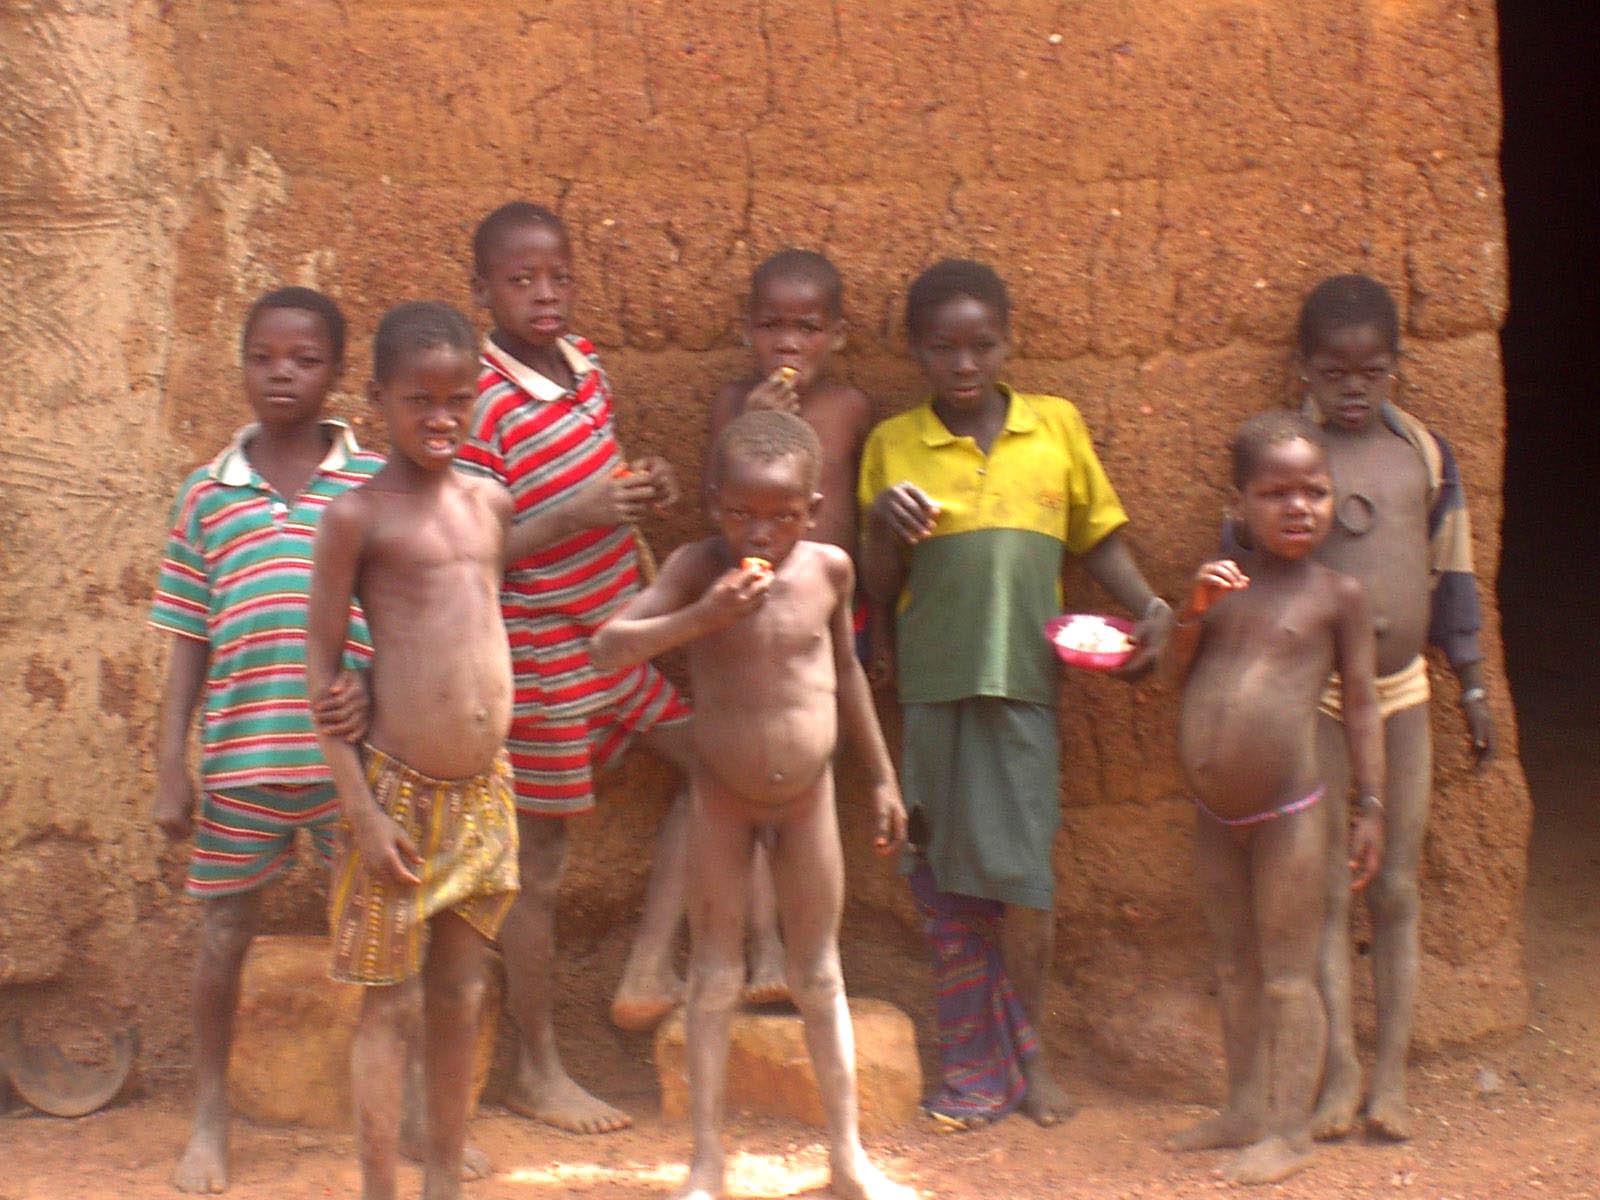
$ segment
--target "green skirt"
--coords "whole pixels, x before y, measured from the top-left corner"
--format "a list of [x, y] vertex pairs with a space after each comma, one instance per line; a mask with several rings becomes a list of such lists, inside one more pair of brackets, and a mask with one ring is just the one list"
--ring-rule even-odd
[[1060, 750], [1055, 707], [976, 695], [950, 702], [905, 705], [901, 790], [921, 843], [915, 850], [928, 862], [940, 891], [1046, 910], [1053, 907], [1052, 843], [1061, 820], [1059, 793]]

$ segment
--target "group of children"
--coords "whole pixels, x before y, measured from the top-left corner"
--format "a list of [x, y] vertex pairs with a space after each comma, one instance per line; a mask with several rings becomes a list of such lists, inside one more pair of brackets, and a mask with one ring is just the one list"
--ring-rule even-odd
[[[1348, 1131], [1362, 1098], [1350, 1027], [1348, 894], [1370, 881], [1380, 1032], [1367, 1120], [1393, 1138], [1409, 1132], [1402, 1074], [1416, 974], [1416, 874], [1429, 785], [1424, 641], [1449, 653], [1479, 756], [1491, 752], [1461, 487], [1447, 445], [1388, 401], [1399, 323], [1387, 291], [1359, 275], [1330, 279], [1307, 299], [1298, 340], [1307, 411], [1257, 417], [1238, 434], [1225, 555], [1201, 567], [1181, 616], [1150, 589], [1120, 532], [1128, 520], [1073, 404], [1006, 385], [1011, 299], [990, 267], [949, 259], [920, 274], [906, 296], [907, 335], [931, 396], [873, 428], [867, 397], [827, 372], [845, 337], [840, 274], [821, 254], [788, 249], [755, 270], [746, 320], [754, 370], [714, 395], [702, 499], [715, 534], [674, 551], [657, 574], [635, 522], [678, 499], [676, 475], [662, 457], [626, 458], [614, 435], [612, 389], [591, 345], [568, 328], [575, 277], [567, 231], [551, 211], [519, 201], [488, 214], [474, 234], [472, 293], [493, 324], [482, 343], [464, 315], [437, 301], [399, 305], [377, 327], [368, 394], [390, 433], [387, 460], [365, 453], [321, 410], [343, 367], [345, 324], [332, 300], [291, 287], [258, 299], [243, 324], [244, 389], [257, 420], [181, 488], [151, 620], [174, 635], [159, 737], [155, 822], [171, 837], [195, 836], [187, 892], [205, 900], [195, 981], [197, 1119], [173, 1181], [191, 1193], [226, 1187], [228, 1116], [224, 1079], [242, 966], [264, 885], [286, 866], [300, 827], [331, 864], [332, 977], [365, 985], [352, 1066], [364, 1196], [392, 1197], [399, 1152], [423, 1160], [425, 1197], [449, 1197], [486, 1165], [465, 1145], [471, 1063], [489, 945], [498, 939], [521, 1050], [507, 1106], [574, 1132], [605, 1132], [629, 1119], [575, 1084], [558, 1055], [552, 1017], [556, 902], [572, 815], [594, 806], [594, 779], [639, 741], [679, 768], [685, 783], [662, 826], [640, 923], [611, 1011], [617, 1025], [641, 1030], [685, 1001], [694, 1154], [681, 1198], [722, 1195], [721, 1105], [730, 1019], [740, 999], [791, 998], [800, 1012], [830, 1126], [832, 1189], [842, 1197], [908, 1197], [867, 1161], [857, 1131], [853, 1045], [837, 949], [844, 880], [831, 770], [841, 731], [866, 773], [878, 852], [900, 853], [931, 951], [943, 1079], [926, 1110], [947, 1128], [975, 1128], [1019, 1108], [1046, 1125], [1071, 1111], [1037, 1030], [1054, 947], [1052, 838], [1059, 824], [1058, 668], [1040, 628], [1059, 611], [1068, 553], [1136, 620], [1123, 678], [1141, 678], [1171, 643], [1186, 673], [1179, 747], [1197, 807], [1197, 864], [1216, 953], [1228, 1070], [1228, 1106], [1173, 1145], [1242, 1148], [1229, 1176], [1256, 1183], [1303, 1166], [1313, 1138]], [[905, 735], [898, 776], [876, 717], [868, 679], [899, 691]], [[685, 649], [694, 709], [650, 660]], [[198, 807], [184, 744], [204, 695]], [[687, 988], [674, 973], [675, 934], [686, 912], [692, 940]], [[1346, 790], [1360, 795], [1348, 856]]]

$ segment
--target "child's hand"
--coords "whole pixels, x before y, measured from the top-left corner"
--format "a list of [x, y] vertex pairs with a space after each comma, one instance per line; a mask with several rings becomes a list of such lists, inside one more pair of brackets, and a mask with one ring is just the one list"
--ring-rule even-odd
[[795, 415], [800, 413], [799, 394], [793, 383], [797, 375], [792, 368], [779, 367], [755, 386], [745, 400], [745, 411], [762, 409], [780, 411]]
[[899, 539], [909, 544], [918, 542], [931, 535], [942, 507], [914, 483], [903, 482], [884, 489], [875, 499], [869, 510], [869, 519], [878, 521]]
[[1230, 592], [1242, 590], [1248, 587], [1249, 579], [1234, 560], [1224, 559], [1205, 563], [1197, 570], [1193, 587], [1189, 601], [1181, 620], [1186, 623], [1202, 615], [1220, 598]]
[[1130, 635], [1134, 643], [1134, 651], [1124, 663], [1109, 673], [1116, 677], [1128, 680], [1136, 680], [1149, 673], [1160, 659], [1175, 623], [1175, 616], [1169, 604], [1156, 597], [1151, 601], [1144, 614], [1135, 625]]
[[354, 823], [354, 833], [357, 849], [363, 863], [370, 873], [391, 883], [415, 886], [421, 883], [420, 877], [410, 868], [421, 864], [422, 857], [412, 842], [391, 817], [374, 807], [367, 817]]
[[748, 561], [724, 573], [708, 589], [698, 604], [706, 616], [711, 629], [717, 630], [730, 626], [762, 605], [773, 582], [773, 573], [770, 567], [761, 565], [755, 560]]
[[567, 503], [574, 507], [574, 518], [581, 528], [611, 527], [632, 523], [644, 515], [655, 502], [657, 484], [651, 477], [622, 467], [618, 472], [601, 474], [579, 489]]
[[1474, 698], [1462, 701], [1462, 709], [1469, 733], [1474, 771], [1482, 771], [1493, 758], [1496, 752], [1496, 739], [1492, 715], [1485, 697], [1480, 694]]
[[894, 687], [896, 680], [896, 658], [893, 640], [889, 632], [872, 623], [868, 630], [868, 655], [865, 669], [869, 685], [876, 690], [888, 690]]
[[1380, 869], [1385, 843], [1385, 822], [1381, 806], [1362, 810], [1351, 830], [1349, 866], [1351, 877], [1350, 889], [1359, 892], [1370, 883]]
[[183, 764], [170, 768], [158, 768], [152, 815], [154, 823], [167, 838], [176, 841], [187, 839], [194, 831], [195, 789]]
[[874, 852], [881, 856], [886, 856], [898, 850], [905, 842], [907, 831], [907, 815], [897, 786], [892, 780], [873, 785], [872, 798], [875, 821]]
[[320, 733], [351, 743], [358, 743], [365, 735], [370, 725], [370, 702], [365, 673], [345, 669], [340, 671], [325, 692], [311, 700], [310, 707], [313, 724]]
[[658, 455], [648, 455], [635, 460], [630, 466], [635, 475], [641, 476], [650, 482], [655, 489], [653, 506], [659, 512], [676, 503], [680, 494], [673, 468], [666, 459]]

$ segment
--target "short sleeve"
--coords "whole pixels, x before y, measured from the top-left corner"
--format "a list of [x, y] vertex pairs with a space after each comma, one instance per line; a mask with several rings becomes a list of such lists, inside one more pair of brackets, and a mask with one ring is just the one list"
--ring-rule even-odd
[[1066, 485], [1067, 507], [1066, 548], [1075, 555], [1081, 555], [1091, 550], [1108, 535], [1127, 523], [1128, 518], [1113, 487], [1098, 458], [1084, 420], [1075, 407], [1068, 405], [1064, 417], [1068, 458]]
[[869, 508], [880, 492], [887, 486], [885, 450], [883, 432], [884, 427], [881, 422], [870, 433], [863, 449], [858, 477], [857, 492], [858, 509], [864, 525]]
[[153, 626], [194, 640], [209, 641], [211, 586], [199, 540], [199, 523], [195, 512], [196, 484], [191, 480], [180, 492], [174, 506], [171, 528], [168, 535], [149, 618]]
[[486, 393], [480, 396], [474, 409], [469, 437], [458, 452], [456, 463], [458, 468], [468, 473], [493, 479], [503, 486], [509, 486], [503, 447], [497, 414], [490, 395]]

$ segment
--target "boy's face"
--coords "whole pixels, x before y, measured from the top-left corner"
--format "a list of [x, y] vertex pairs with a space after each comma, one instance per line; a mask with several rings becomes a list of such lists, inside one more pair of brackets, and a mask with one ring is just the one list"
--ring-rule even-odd
[[335, 358], [324, 321], [313, 312], [291, 308], [268, 308], [258, 314], [248, 330], [242, 348], [244, 389], [257, 419], [264, 426], [289, 427], [320, 419], [326, 396], [338, 379], [342, 364]]
[[1235, 490], [1234, 503], [1237, 514], [1250, 534], [1252, 544], [1260, 550], [1283, 559], [1298, 560], [1312, 553], [1329, 533], [1333, 516], [1334, 496], [1332, 480], [1323, 451], [1313, 443], [1299, 438], [1268, 447], [1242, 490]]
[[842, 348], [844, 341], [843, 319], [831, 312], [825, 291], [810, 279], [778, 277], [770, 279], [752, 296], [748, 320], [748, 334], [760, 374], [764, 377], [785, 365], [797, 371], [792, 385], [801, 395], [824, 375], [829, 355]]
[[381, 410], [389, 430], [392, 455], [402, 455], [418, 467], [430, 471], [448, 469], [467, 434], [476, 396], [477, 356], [448, 345], [421, 348], [405, 356], [387, 380], [373, 380], [369, 386], [370, 400]]
[[1381, 404], [1388, 397], [1389, 385], [1396, 363], [1396, 354], [1375, 325], [1360, 324], [1332, 330], [1301, 363], [1309, 390], [1323, 423], [1353, 431], [1364, 429], [1376, 419]]
[[473, 276], [474, 302], [490, 311], [496, 331], [511, 343], [508, 348], [549, 346], [568, 332], [573, 288], [573, 278], [570, 249], [562, 232], [544, 223], [514, 227], [499, 237], [483, 270]]
[[787, 558], [798, 541], [810, 530], [821, 495], [807, 485], [803, 464], [792, 456], [772, 462], [758, 463], [731, 458], [722, 465], [721, 478], [711, 500], [710, 514], [719, 527], [734, 558], [758, 556], [777, 566]]
[[1002, 401], [996, 385], [1009, 351], [1009, 332], [990, 306], [972, 296], [956, 296], [933, 310], [911, 347], [935, 393], [935, 403], [941, 410], [955, 414], [977, 414]]

